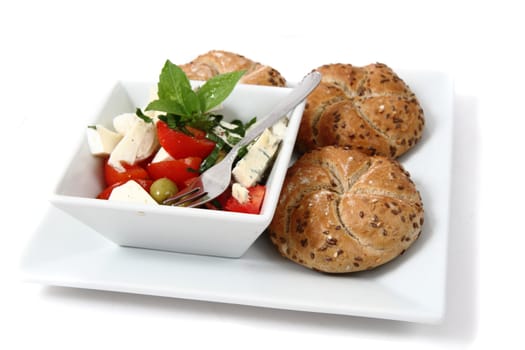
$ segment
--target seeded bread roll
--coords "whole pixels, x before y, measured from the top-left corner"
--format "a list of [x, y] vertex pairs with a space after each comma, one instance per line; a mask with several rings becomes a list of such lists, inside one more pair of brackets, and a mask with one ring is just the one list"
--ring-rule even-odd
[[241, 55], [225, 51], [213, 50], [199, 56], [190, 62], [179, 67], [185, 72], [189, 79], [194, 80], [207, 80], [216, 75], [241, 70], [246, 70], [246, 72], [240, 80], [241, 83], [257, 85], [278, 86], [284, 87], [286, 84], [284, 77], [276, 70], [271, 67], [253, 61]]
[[332, 145], [348, 146], [371, 155], [381, 155], [395, 158], [406, 152], [420, 140], [424, 125], [424, 113], [415, 95], [393, 70], [383, 64], [377, 63], [362, 67], [356, 67], [349, 64], [336, 64], [324, 65], [316, 69], [322, 74], [322, 81], [307, 99], [305, 108], [297, 140], [297, 148], [301, 153], [321, 146]]
[[329, 273], [345, 273], [371, 269], [390, 261], [401, 254], [419, 237], [422, 228], [424, 211], [420, 195], [409, 175], [395, 159], [379, 156], [369, 156], [361, 152], [337, 146], [326, 146], [305, 154], [288, 170], [275, 214], [269, 228], [269, 237], [282, 256], [311, 269]]

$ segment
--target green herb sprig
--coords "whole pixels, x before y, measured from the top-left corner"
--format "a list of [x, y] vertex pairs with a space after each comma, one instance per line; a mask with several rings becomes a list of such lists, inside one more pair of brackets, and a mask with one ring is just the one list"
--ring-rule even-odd
[[215, 119], [207, 112], [221, 103], [229, 96], [245, 71], [237, 71], [218, 75], [210, 79], [199, 88], [195, 90], [192, 89], [190, 82], [183, 70], [178, 66], [167, 60], [163, 68], [159, 77], [158, 88], [158, 98], [147, 105], [146, 110], [152, 110], [166, 112], [168, 116], [173, 115], [178, 116], [177, 127], [184, 125], [188, 125], [202, 130], [209, 131], [216, 123]]

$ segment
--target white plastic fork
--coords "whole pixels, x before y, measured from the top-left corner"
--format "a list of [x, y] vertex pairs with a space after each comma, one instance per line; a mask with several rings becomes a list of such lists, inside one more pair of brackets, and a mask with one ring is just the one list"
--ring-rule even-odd
[[304, 77], [302, 81], [267, 115], [247, 130], [245, 136], [236, 144], [232, 148], [228, 154], [219, 162], [192, 180], [186, 188], [175, 195], [165, 200], [162, 204], [190, 207], [196, 207], [204, 204], [212, 200], [224, 192], [230, 184], [232, 173], [232, 165], [240, 148], [248, 144], [263, 132], [267, 128], [272, 126], [279, 120], [300, 103], [315, 89], [321, 80], [321, 73], [313, 71]]

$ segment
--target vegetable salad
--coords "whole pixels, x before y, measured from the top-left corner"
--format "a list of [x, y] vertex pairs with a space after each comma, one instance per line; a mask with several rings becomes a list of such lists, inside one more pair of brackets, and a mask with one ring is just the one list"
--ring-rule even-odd
[[[256, 117], [245, 123], [238, 120], [227, 122], [217, 112], [221, 104], [233, 90], [244, 71], [228, 73], [216, 76], [194, 90], [184, 72], [168, 60], [162, 69], [157, 87], [157, 96], [142, 110], [138, 107], [134, 113], [124, 113], [113, 118], [113, 131], [101, 125], [89, 126], [87, 130], [88, 141], [92, 154], [104, 158], [104, 177], [106, 188], [97, 195], [99, 199], [161, 204], [187, 186], [188, 182], [221, 160], [244, 135], [247, 129], [255, 122]], [[234, 181], [228, 190], [205, 206], [209, 208], [255, 214], [259, 213], [265, 195], [264, 174], [271, 164], [275, 154], [270, 154], [265, 163], [252, 164], [249, 153], [258, 148], [266, 147], [267, 137], [262, 137], [240, 150], [236, 160], [245, 159], [234, 166]], [[279, 127], [274, 127], [274, 134], [268, 129], [273, 142], [281, 141], [286, 125], [285, 117]], [[248, 173], [254, 173], [255, 169], [259, 172], [254, 179], [246, 180]], [[272, 147], [272, 152], [276, 152], [277, 147]]]

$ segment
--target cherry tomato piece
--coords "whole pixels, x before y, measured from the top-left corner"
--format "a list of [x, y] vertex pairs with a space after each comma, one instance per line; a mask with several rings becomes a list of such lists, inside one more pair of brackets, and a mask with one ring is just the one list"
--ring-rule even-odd
[[263, 185], [255, 185], [255, 186], [248, 188], [249, 194], [249, 199], [246, 203], [241, 203], [233, 197], [228, 198], [224, 207], [226, 211], [231, 211], [235, 212], [255, 214], [259, 214], [261, 209], [265, 193], [266, 187]]
[[122, 164], [125, 169], [123, 173], [114, 168], [106, 162], [104, 168], [104, 176], [107, 186], [110, 186], [116, 183], [120, 182], [124, 182], [131, 179], [135, 180], [140, 179], [148, 179], [149, 175], [145, 169], [139, 165], [131, 165], [123, 163]]
[[159, 142], [164, 149], [174, 158], [177, 159], [191, 157], [198, 157], [202, 159], [206, 158], [212, 151], [215, 147], [215, 143], [212, 141], [205, 138], [205, 132], [200, 130], [189, 127], [186, 128], [194, 135], [191, 136], [179, 131], [169, 128], [167, 124], [162, 121], [157, 121], [157, 131]]
[[167, 178], [174, 182], [180, 190], [185, 187], [185, 181], [198, 176], [199, 174], [199, 169], [202, 159], [198, 157], [187, 157], [187, 158], [163, 161], [161, 162], [151, 163], [147, 166], [147, 170], [151, 178], [155, 180], [162, 178]]

